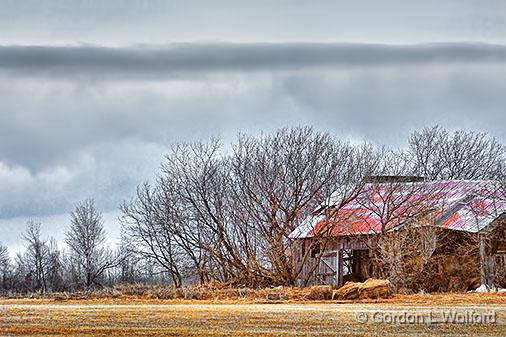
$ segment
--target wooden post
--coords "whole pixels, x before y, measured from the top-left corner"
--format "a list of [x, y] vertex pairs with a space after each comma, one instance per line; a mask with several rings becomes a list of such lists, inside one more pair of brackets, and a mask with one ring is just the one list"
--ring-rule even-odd
[[495, 256], [493, 255], [487, 257], [487, 266], [488, 278], [487, 276], [488, 281], [488, 285], [490, 289], [494, 289], [495, 287], [496, 266], [496, 263]]
[[489, 276], [488, 269], [488, 260], [486, 254], [486, 244], [485, 237], [483, 234], [479, 234], [479, 241], [480, 263], [480, 275], [481, 285], [486, 285], [487, 287], [489, 286], [488, 277]]
[[343, 249], [339, 249], [338, 252], [338, 276], [339, 274], [338, 281], [338, 287], [342, 287], [344, 284], [343, 271], [344, 273], [343, 266]]
[[336, 251], [335, 268], [335, 279], [334, 286], [340, 287], [339, 286], [339, 254], [339, 250]]

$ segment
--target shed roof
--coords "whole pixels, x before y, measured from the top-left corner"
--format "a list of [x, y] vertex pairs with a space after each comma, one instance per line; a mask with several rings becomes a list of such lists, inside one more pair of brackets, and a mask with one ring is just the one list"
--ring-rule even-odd
[[506, 192], [502, 189], [497, 181], [485, 180], [448, 180], [440, 181], [405, 183], [373, 183], [365, 184], [361, 189], [357, 197], [345, 206], [336, 206], [340, 204], [339, 199], [334, 199], [329, 206], [323, 207], [324, 211], [317, 215], [307, 219], [291, 233], [290, 238], [308, 238], [320, 234], [338, 236], [376, 234], [415, 222], [421, 225], [432, 225], [449, 229], [476, 233], [481, 231], [502, 214], [506, 212]]

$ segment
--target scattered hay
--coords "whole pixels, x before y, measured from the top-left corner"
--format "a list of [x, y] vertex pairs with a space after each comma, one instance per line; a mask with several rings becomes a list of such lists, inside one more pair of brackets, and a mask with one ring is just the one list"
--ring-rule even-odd
[[304, 288], [288, 287], [278, 287], [258, 289], [247, 288], [222, 287], [215, 284], [208, 288], [204, 285], [180, 288], [176, 289], [169, 286], [124, 285], [100, 290], [68, 293], [34, 294], [28, 296], [0, 297], [0, 302], [12, 301], [22, 303], [31, 303], [35, 302], [46, 303], [105, 303], [109, 304], [120, 303], [184, 303], [198, 301], [202, 303], [271, 303], [325, 301], [335, 299], [339, 304], [351, 301], [359, 301], [365, 303], [376, 302], [387, 303], [449, 303], [453, 304], [468, 303], [506, 304], [506, 293], [436, 293], [428, 294], [424, 293], [391, 295], [390, 289], [385, 288], [385, 280], [368, 280], [362, 284], [349, 282], [343, 287], [335, 291], [329, 286], [317, 286]]

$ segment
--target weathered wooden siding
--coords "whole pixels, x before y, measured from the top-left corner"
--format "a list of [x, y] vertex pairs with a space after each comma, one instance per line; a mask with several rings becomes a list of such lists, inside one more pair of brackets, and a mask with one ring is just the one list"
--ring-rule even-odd
[[327, 244], [325, 251], [321, 255], [320, 260], [316, 257], [309, 256], [304, 263], [303, 259], [304, 255], [310, 248], [311, 244], [311, 238], [298, 240], [295, 252], [296, 262], [299, 266], [303, 262], [302, 271], [298, 277], [297, 284], [301, 287], [306, 279], [309, 278], [308, 285], [319, 285], [323, 284], [334, 285], [343, 284], [344, 255], [344, 251], [362, 250], [368, 248], [364, 241], [345, 237], [334, 240], [334, 241]]

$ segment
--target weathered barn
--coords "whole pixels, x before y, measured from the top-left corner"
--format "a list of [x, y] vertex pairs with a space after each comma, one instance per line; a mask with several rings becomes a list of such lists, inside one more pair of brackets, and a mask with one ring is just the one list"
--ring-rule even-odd
[[[439, 281], [430, 273], [428, 283], [435, 288], [428, 290], [463, 290], [472, 284], [454, 285], [471, 281], [461, 279], [475, 275], [473, 285], [486, 284], [490, 286], [499, 281], [497, 275], [504, 274], [506, 259], [505, 225], [506, 219], [506, 194], [500, 183], [493, 181], [422, 181], [418, 178], [411, 179], [405, 178], [399, 179], [389, 178], [376, 178], [365, 184], [348, 203], [336, 200], [300, 225], [290, 236], [295, 242], [293, 255], [295, 264], [301, 271], [298, 280], [299, 285], [318, 284], [330, 284], [341, 287], [347, 280], [362, 281], [373, 276], [377, 277], [378, 259], [377, 249], [380, 237], [400, 235], [408, 227], [414, 234], [406, 238], [408, 249], [411, 240], [426, 240], [423, 245], [433, 244], [428, 249], [430, 256], [413, 256], [410, 265], [416, 264], [416, 260], [425, 259], [422, 266], [435, 274], [443, 275]], [[394, 253], [402, 257], [404, 248], [400, 245]], [[424, 239], [428, 227], [433, 235]], [[437, 288], [438, 282], [446, 285]], [[462, 253], [461, 249], [466, 249], [466, 254]]]

